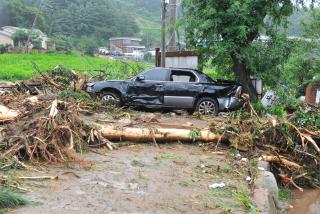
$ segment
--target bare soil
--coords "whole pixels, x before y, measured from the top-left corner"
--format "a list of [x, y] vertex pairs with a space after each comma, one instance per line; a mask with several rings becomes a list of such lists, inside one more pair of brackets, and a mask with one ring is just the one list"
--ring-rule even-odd
[[[93, 213], [220, 213], [228, 212], [233, 213], [246, 213], [240, 201], [231, 195], [229, 190], [248, 191], [245, 179], [239, 172], [239, 166], [234, 165], [228, 159], [226, 154], [220, 155], [205, 151], [197, 145], [176, 144], [161, 145], [159, 149], [155, 145], [142, 144], [126, 147], [113, 151], [98, 150], [106, 155], [90, 153], [81, 156], [87, 163], [77, 167], [72, 164], [68, 166], [56, 166], [48, 165], [42, 172], [20, 171], [10, 172], [16, 175], [33, 176], [58, 175], [58, 180], [34, 181], [26, 181], [23, 186], [33, 191], [23, 195], [28, 199], [39, 203], [16, 210], [11, 211], [8, 213], [42, 213], [74, 213], [78, 214]], [[223, 182], [227, 185], [226, 189], [210, 190], [209, 185], [217, 182]]]

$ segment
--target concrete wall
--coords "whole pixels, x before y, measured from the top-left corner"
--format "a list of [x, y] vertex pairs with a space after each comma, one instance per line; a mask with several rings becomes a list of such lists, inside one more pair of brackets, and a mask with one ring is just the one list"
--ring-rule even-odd
[[14, 44], [13, 40], [9, 37], [4, 35], [0, 34], [0, 45], [5, 45], [9, 44], [13, 46]]
[[196, 56], [180, 56], [178, 57], [166, 57], [165, 64], [166, 62], [166, 67], [170, 67], [187, 68], [196, 68], [198, 65], [198, 57]]

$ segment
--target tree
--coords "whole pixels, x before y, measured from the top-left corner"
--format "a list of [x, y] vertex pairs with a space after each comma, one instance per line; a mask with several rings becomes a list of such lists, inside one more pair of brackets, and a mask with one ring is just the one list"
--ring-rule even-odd
[[25, 45], [25, 44], [28, 40], [28, 33], [26, 31], [22, 30], [18, 30], [13, 34], [13, 38], [15, 46], [19, 46], [21, 47]]
[[313, 38], [311, 39], [318, 40], [320, 37], [320, 9], [315, 9], [311, 11], [310, 15], [303, 18], [302, 23], [303, 28], [304, 32], [303, 35], [306, 37]]
[[5, 25], [9, 25], [18, 27], [31, 28], [33, 22], [37, 14], [38, 14], [37, 23], [37, 28], [41, 29], [42, 30], [46, 30], [47, 26], [46, 20], [45, 19], [38, 7], [31, 5], [27, 4], [24, 0], [11, 0], [6, 4], [4, 10], [6, 10], [8, 15], [8, 23], [4, 23]]
[[[264, 29], [268, 35], [269, 30], [285, 24], [286, 18], [292, 13], [295, 6], [291, 0], [219, 0], [185, 0], [184, 4], [187, 38], [189, 44], [194, 47], [205, 56], [214, 55], [215, 62], [218, 64], [230, 65], [232, 71], [236, 74], [237, 80], [243, 84], [245, 91], [249, 93], [252, 99], [256, 99], [257, 95], [250, 79], [252, 72], [249, 65], [251, 60], [252, 53], [254, 50], [253, 43]], [[302, 0], [296, 3], [304, 3]]]

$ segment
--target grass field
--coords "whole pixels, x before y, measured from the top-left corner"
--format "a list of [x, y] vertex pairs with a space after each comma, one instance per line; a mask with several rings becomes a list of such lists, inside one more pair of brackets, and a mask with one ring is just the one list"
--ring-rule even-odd
[[34, 69], [33, 62], [38, 66], [41, 72], [44, 72], [53, 68], [58, 65], [64, 65], [65, 67], [77, 70], [90, 70], [105, 69], [110, 72], [110, 78], [117, 79], [121, 78], [125, 78], [149, 67], [151, 67], [143, 63], [138, 63], [132, 62], [128, 63], [124, 63], [118, 60], [109, 60], [98, 57], [94, 57], [73, 55], [51, 54], [2, 54], [0, 57], [0, 80], [23, 80], [31, 78], [37, 74]]

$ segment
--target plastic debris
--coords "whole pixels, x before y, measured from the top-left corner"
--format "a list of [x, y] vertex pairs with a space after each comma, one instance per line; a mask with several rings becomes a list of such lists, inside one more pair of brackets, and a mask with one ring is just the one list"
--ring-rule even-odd
[[226, 187], [226, 184], [222, 182], [223, 183], [215, 183], [210, 185], [209, 188], [212, 189], [222, 188]]

